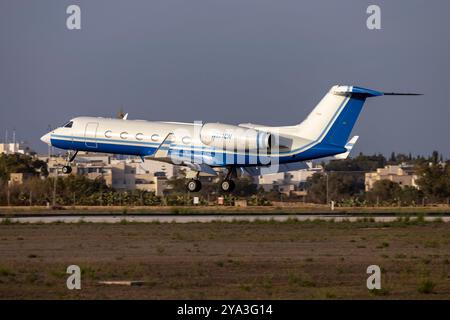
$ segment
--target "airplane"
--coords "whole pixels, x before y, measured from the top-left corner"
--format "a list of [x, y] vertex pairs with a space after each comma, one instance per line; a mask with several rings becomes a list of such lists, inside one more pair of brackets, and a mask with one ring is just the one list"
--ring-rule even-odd
[[355, 86], [334, 85], [326, 94], [304, 121], [295, 125], [275, 127], [249, 123], [235, 125], [219, 123], [208, 123], [196, 122], [192, 123], [134, 120], [128, 120], [128, 113], [121, 119], [94, 117], [75, 117], [62, 126], [42, 135], [41, 140], [49, 145], [74, 152], [62, 170], [66, 174], [71, 174], [71, 164], [79, 151], [96, 152], [138, 156], [144, 161], [148, 159], [171, 163], [192, 169], [186, 187], [189, 192], [197, 192], [201, 190], [200, 174], [217, 175], [218, 168], [226, 168], [225, 178], [220, 183], [223, 192], [232, 192], [235, 186], [233, 179], [237, 178], [238, 173], [253, 176], [276, 172], [283, 172], [308, 168], [308, 162], [314, 159], [327, 158], [346, 159], [358, 137], [348, 140], [366, 99], [372, 97], [395, 95], [421, 95], [414, 93], [387, 93]]

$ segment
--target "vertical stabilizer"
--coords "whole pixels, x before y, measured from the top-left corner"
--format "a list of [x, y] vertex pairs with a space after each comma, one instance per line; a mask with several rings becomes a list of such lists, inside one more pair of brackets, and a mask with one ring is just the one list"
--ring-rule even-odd
[[351, 86], [333, 86], [331, 89], [313, 110], [304, 121], [297, 126], [297, 135], [316, 142], [322, 142], [338, 146], [345, 146], [362, 108], [367, 97], [382, 96], [382, 92]]

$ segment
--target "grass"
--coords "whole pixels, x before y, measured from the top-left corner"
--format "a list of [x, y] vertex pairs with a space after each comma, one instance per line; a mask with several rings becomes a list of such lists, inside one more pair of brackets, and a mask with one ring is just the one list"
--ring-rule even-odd
[[12, 271], [6, 268], [0, 268], [0, 276], [7, 277], [15, 276], [16, 274]]
[[426, 279], [422, 281], [417, 289], [418, 292], [422, 294], [431, 294], [435, 292], [434, 290], [436, 286], [436, 283], [429, 279]]
[[160, 255], [164, 254], [165, 250], [165, 248], [161, 246], [157, 246], [156, 249], [157, 253]]
[[[399, 299], [423, 299], [429, 291], [435, 299], [450, 299], [450, 282], [446, 280], [449, 271], [450, 257], [444, 249], [450, 239], [450, 224], [430, 222], [417, 225], [401, 225], [385, 228], [384, 224], [369, 221], [321, 223], [314, 221], [291, 221], [287, 223], [270, 221], [269, 223], [218, 223], [156, 224], [151, 223], [109, 224], [28, 224], [0, 225], [0, 233], [6, 240], [0, 242], [0, 297], [12, 299], [102, 298], [107, 299], [187, 299], [191, 298], [226, 299]], [[78, 264], [82, 270], [82, 293], [67, 292], [64, 282], [67, 278], [66, 269], [69, 264]], [[382, 265], [383, 290], [373, 292], [366, 289], [366, 267], [370, 264]], [[142, 288], [115, 287], [111, 289], [97, 284], [98, 280], [129, 280], [156, 281], [155, 285]], [[424, 243], [440, 243], [439, 249], [425, 248]], [[387, 240], [390, 245], [379, 251], [374, 248]], [[361, 243], [367, 249], [355, 249]], [[384, 288], [385, 281], [393, 286]]]
[[389, 243], [387, 242], [382, 242], [381, 244], [377, 246], [377, 250], [378, 249], [388, 248], [389, 247]]
[[305, 278], [305, 276], [291, 273], [288, 278], [289, 284], [302, 287], [315, 287], [316, 285], [316, 283], [309, 279]]
[[9, 225], [13, 224], [12, 220], [9, 218], [3, 218], [0, 222], [1, 225]]
[[223, 261], [217, 261], [215, 262], [216, 266], [220, 267], [224, 267], [224, 265], [225, 265]]
[[194, 209], [183, 207], [173, 207], [170, 209], [170, 213], [175, 214], [192, 214], [196, 212]]
[[380, 289], [375, 289], [369, 290], [370, 293], [375, 296], [386, 296], [390, 294], [390, 290], [386, 288], [382, 288]]
[[424, 247], [427, 248], [439, 248], [440, 246], [438, 241], [434, 240], [432, 241], [427, 241], [424, 243]]

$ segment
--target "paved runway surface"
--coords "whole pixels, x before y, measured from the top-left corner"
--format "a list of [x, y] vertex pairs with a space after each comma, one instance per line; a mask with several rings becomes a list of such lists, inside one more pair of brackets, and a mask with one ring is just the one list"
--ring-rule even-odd
[[[356, 221], [359, 219], [369, 218], [366, 216], [324, 215], [153, 215], [149, 216], [131, 215], [85, 216], [75, 216], [51, 216], [29, 217], [22, 217], [10, 218], [10, 222], [35, 223], [53, 223], [57, 222], [72, 223], [77, 223], [81, 221], [95, 223], [118, 223], [125, 220], [128, 222], [143, 222], [148, 223], [152, 222], [171, 223], [187, 223], [200, 222], [204, 223], [218, 221], [230, 222], [235, 221], [253, 221], [257, 220], [266, 221], [270, 220], [281, 221], [285, 221], [289, 219], [296, 219], [300, 221], [320, 219], [321, 220], [333, 220], [337, 222], [345, 220], [348, 221]], [[389, 222], [394, 221], [398, 218], [395, 216], [371, 216], [370, 218], [378, 222]], [[445, 222], [450, 222], [450, 216], [439, 217]], [[424, 217], [425, 220], [432, 221], [438, 218], [438, 217]]]

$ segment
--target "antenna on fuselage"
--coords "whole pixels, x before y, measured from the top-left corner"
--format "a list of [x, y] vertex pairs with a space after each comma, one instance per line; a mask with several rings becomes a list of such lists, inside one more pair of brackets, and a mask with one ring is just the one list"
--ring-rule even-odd
[[120, 106], [119, 112], [117, 113], [116, 117], [117, 119], [121, 119], [126, 120], [128, 115], [128, 113], [125, 113], [123, 110], [123, 106]]

